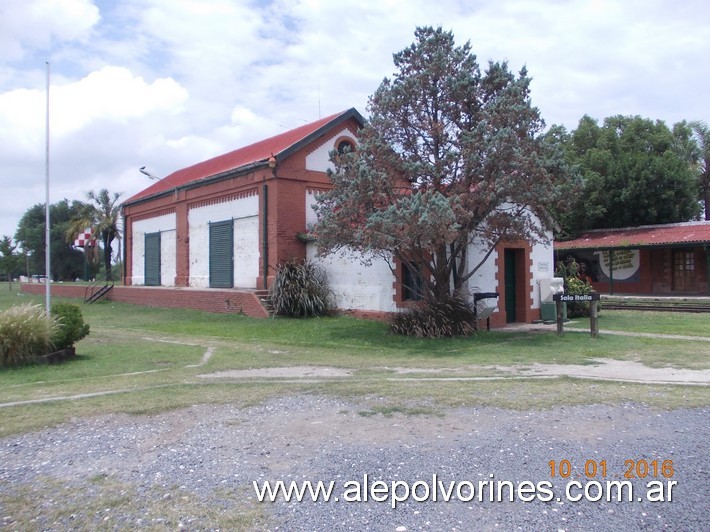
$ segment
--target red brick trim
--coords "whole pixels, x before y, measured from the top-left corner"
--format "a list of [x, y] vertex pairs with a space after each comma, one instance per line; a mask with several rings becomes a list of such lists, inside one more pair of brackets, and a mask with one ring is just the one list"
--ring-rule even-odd
[[422, 305], [423, 301], [410, 301], [402, 299], [404, 290], [402, 284], [402, 280], [404, 275], [403, 262], [396, 256], [391, 259], [394, 263], [394, 276], [395, 278], [392, 284], [393, 290], [393, 300], [397, 308], [407, 309], [408, 308], [415, 308]]
[[172, 214], [175, 214], [176, 210], [175, 207], [171, 207], [164, 209], [135, 216], [131, 217], [131, 218], [134, 223], [140, 221], [151, 219]]
[[189, 204], [189, 209], [194, 209], [228, 202], [253, 196], [257, 196], [259, 192], [257, 188], [226, 195], [195, 202]]
[[309, 186], [307, 186], [306, 189], [306, 193], [315, 195], [316, 194], [322, 194], [330, 191], [333, 188], [324, 188], [326, 187], [321, 188], [317, 188]]
[[343, 315], [351, 316], [357, 318], [383, 322], [388, 322], [395, 313], [382, 311], [371, 311], [352, 309], [342, 310]]
[[341, 142], [345, 141], [351, 144], [356, 148], [357, 148], [357, 141], [355, 135], [350, 136], [346, 135], [342, 135], [338, 137], [337, 137], [334, 143], [334, 149], [338, 149], [337, 148]]

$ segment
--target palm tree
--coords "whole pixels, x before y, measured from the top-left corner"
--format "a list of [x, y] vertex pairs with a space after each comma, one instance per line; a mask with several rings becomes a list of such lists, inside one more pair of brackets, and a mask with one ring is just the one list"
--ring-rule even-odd
[[113, 240], [121, 237], [118, 225], [120, 213], [120, 205], [118, 201], [120, 193], [111, 193], [106, 189], [101, 189], [98, 193], [90, 191], [85, 195], [91, 203], [85, 204], [80, 217], [74, 220], [67, 232], [67, 239], [73, 241], [76, 234], [83, 231], [87, 228], [91, 228], [93, 233], [101, 242], [103, 250], [104, 267], [108, 279], [112, 279], [112, 271], [111, 264]]
[[704, 203], [704, 210], [705, 220], [710, 220], [710, 128], [706, 123], [699, 121], [695, 121], [690, 124], [693, 130], [696, 141], [700, 151], [700, 155], [697, 162], [698, 172], [698, 179], [701, 193]]

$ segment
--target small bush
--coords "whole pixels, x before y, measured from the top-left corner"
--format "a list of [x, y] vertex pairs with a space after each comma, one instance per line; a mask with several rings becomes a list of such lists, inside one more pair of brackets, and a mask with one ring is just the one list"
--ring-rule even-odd
[[420, 306], [395, 314], [390, 323], [390, 331], [394, 333], [422, 338], [430, 338], [464, 336], [468, 336], [475, 333], [477, 328], [476, 316], [473, 305], [461, 297], [452, 297], [442, 301], [427, 302]]
[[84, 322], [80, 308], [77, 304], [67, 303], [58, 303], [51, 306], [52, 317], [57, 321], [57, 326], [53, 341], [56, 350], [64, 349], [73, 346], [74, 344], [88, 335], [90, 330], [90, 326]]
[[[555, 269], [556, 277], [564, 277], [564, 289], [566, 294], [575, 295], [584, 295], [594, 292], [593, 286], [588, 282], [579, 277], [579, 266], [573, 259], [566, 263], [560, 262]], [[567, 318], [589, 317], [591, 304], [588, 302], [567, 302]], [[596, 303], [598, 311], [602, 310], [600, 301]]]
[[0, 366], [6, 367], [23, 365], [32, 362], [35, 358], [49, 353], [54, 350], [53, 339], [56, 333], [57, 327], [56, 321], [48, 317], [40, 305], [32, 305], [28, 304], [10, 308], [0, 313]]
[[334, 308], [331, 291], [328, 286], [326, 273], [324, 269], [309, 261], [300, 262], [294, 261], [289, 261], [278, 266], [274, 281], [270, 289], [270, 297], [274, 312], [278, 315], [300, 318], [322, 316], [329, 314]]
[[[575, 277], [568, 277], [565, 282], [566, 285], [565, 292], [572, 295], [581, 295], [588, 294], [594, 291], [592, 285], [581, 280]], [[590, 317], [590, 302], [567, 302], [567, 318]]]

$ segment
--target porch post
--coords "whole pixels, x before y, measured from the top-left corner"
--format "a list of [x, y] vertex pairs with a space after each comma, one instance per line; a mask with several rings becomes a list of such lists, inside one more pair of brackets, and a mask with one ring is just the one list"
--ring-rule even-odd
[[614, 266], [613, 264], [614, 260], [614, 251], [612, 248], [609, 252], [609, 257], [610, 279], [610, 295], [614, 295], [614, 278], [613, 274]]

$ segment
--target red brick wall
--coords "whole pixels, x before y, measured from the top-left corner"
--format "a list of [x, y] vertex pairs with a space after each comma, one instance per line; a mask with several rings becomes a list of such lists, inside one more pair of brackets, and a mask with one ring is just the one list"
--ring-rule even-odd
[[[673, 295], [672, 248], [648, 248], [640, 250], [639, 280], [633, 282], [614, 280], [614, 294], [648, 294]], [[695, 258], [696, 290], [693, 294], [704, 295], [708, 293], [707, 267], [707, 259], [705, 251], [702, 247], [693, 248]], [[592, 284], [598, 292], [607, 294], [611, 292], [611, 282], [596, 282]]]
[[305, 211], [306, 193], [306, 186], [304, 182], [279, 177], [280, 178], [270, 183], [269, 192], [269, 260], [270, 269], [275, 268], [277, 264], [293, 259], [306, 259], [306, 247], [305, 243], [297, 239], [297, 233], [305, 231], [306, 227], [306, 215]]
[[[152, 287], [115, 286], [107, 295], [108, 300], [150, 307], [167, 308], [186, 308], [217, 313], [242, 313], [249, 316], [261, 318], [267, 318], [268, 314], [255, 293], [212, 289], [208, 290]], [[59, 297], [84, 298], [86, 286], [52, 284], [51, 289], [52, 295]], [[22, 292], [40, 295], [45, 293], [45, 285], [40, 283], [34, 284], [24, 283], [22, 287]]]
[[190, 274], [189, 267], [189, 231], [188, 208], [186, 202], [182, 202], [176, 205], [176, 273], [174, 281], [174, 285], [180, 287], [185, 287], [189, 286], [189, 278]]

